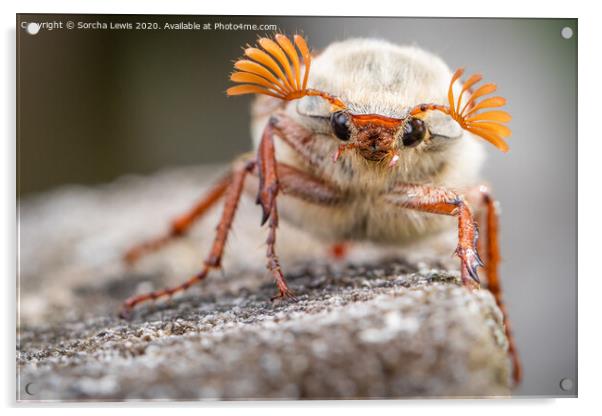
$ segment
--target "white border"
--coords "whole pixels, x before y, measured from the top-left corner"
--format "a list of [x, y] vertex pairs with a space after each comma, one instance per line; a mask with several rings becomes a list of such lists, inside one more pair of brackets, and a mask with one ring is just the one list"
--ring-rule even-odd
[[[140, 404], [123, 406], [138, 408], [120, 409], [115, 404], [87, 406], [85, 413], [105, 415], [104, 406], [109, 406], [111, 413], [126, 414], [144, 412], [150, 415], [163, 415], [170, 406], [197, 416], [199, 412], [226, 413], [299, 414], [321, 410], [343, 412], [347, 415], [362, 414], [375, 406], [380, 413], [460, 414], [465, 415], [505, 415], [523, 410], [565, 416], [569, 413], [590, 414], [602, 407], [599, 392], [601, 369], [600, 309], [594, 307], [602, 302], [601, 274], [596, 261], [600, 235], [599, 170], [602, 139], [598, 121], [602, 105], [600, 101], [601, 53], [601, 22], [593, 1], [549, 1], [533, 4], [523, 0], [490, 2], [466, 0], [458, 1], [433, 0], [401, 2], [370, 0], [352, 8], [349, 2], [316, 0], [251, 2], [245, 1], [216, 2], [152, 0], [117, 0], [91, 1], [55, 0], [51, 3], [40, 0], [21, 1], [13, 3], [1, 2], [3, 30], [1, 76], [3, 96], [0, 126], [4, 129], [0, 163], [1, 180], [0, 229], [5, 231], [0, 242], [0, 264], [4, 266], [3, 279], [5, 341], [1, 342], [3, 367], [0, 392], [4, 406], [15, 406], [14, 392], [15, 248], [15, 13], [90, 13], [153, 14], [246, 14], [424, 16], [550, 17], [579, 18], [578, 38], [579, 42], [579, 240], [579, 399], [520, 399], [502, 402], [485, 400], [421, 401], [407, 401], [285, 402], [258, 403], [254, 402], [184, 404], [148, 404], [149, 409], [142, 410]], [[44, 413], [64, 415], [83, 412], [71, 404], [66, 410], [54, 405], [41, 409]], [[25, 411], [39, 410], [30, 408]]]

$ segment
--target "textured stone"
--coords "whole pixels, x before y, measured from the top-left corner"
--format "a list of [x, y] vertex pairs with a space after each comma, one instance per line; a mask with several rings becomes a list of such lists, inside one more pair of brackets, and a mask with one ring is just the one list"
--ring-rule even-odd
[[20, 222], [21, 244], [20, 307], [17, 355], [19, 400], [219, 399], [384, 398], [427, 396], [504, 396], [509, 394], [509, 364], [500, 313], [489, 291], [467, 291], [460, 283], [456, 260], [451, 258], [454, 233], [442, 234], [403, 250], [358, 244], [352, 247], [347, 262], [334, 262], [325, 255], [326, 247], [284, 224], [278, 236], [278, 247], [290, 286], [298, 296], [298, 302], [269, 300], [275, 293], [275, 286], [263, 268], [265, 230], [258, 231], [258, 209], [251, 203], [243, 203], [225, 262], [225, 274], [214, 273], [204, 283], [169, 301], [140, 307], [129, 322], [116, 317], [119, 303], [130, 294], [177, 283], [196, 270], [208, 248], [219, 209], [198, 225], [190, 237], [175, 242], [128, 271], [117, 259], [131, 243], [165, 230], [169, 217], [198, 197], [216, 169], [185, 168], [161, 173], [149, 178], [126, 178], [104, 187], [65, 189], [22, 201]]

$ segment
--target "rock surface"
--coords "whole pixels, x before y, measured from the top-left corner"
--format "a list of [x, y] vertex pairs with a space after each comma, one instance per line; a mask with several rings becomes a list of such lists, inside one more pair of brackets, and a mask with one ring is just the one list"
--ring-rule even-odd
[[361, 398], [389, 398], [427, 396], [509, 396], [509, 364], [500, 313], [489, 291], [469, 291], [461, 286], [456, 261], [451, 258], [455, 233], [442, 234], [403, 250], [354, 244], [347, 260], [336, 262], [324, 255], [326, 247], [284, 224], [279, 228], [278, 249], [290, 285], [299, 301], [269, 301], [276, 288], [263, 267], [265, 230], [258, 228], [259, 211], [250, 201], [242, 204], [224, 263], [224, 274], [214, 273], [204, 283], [169, 301], [140, 307], [129, 322], [117, 318], [118, 304], [130, 294], [177, 283], [196, 270], [210, 244], [219, 209], [200, 222], [191, 235], [146, 258], [133, 269], [125, 269], [117, 259], [130, 244], [165, 230], [170, 218], [195, 200], [219, 169], [187, 168], [163, 172], [148, 178], [128, 177], [103, 187], [62, 189], [20, 202], [20, 251], [19, 310], [17, 357], [19, 400], [234, 399]]

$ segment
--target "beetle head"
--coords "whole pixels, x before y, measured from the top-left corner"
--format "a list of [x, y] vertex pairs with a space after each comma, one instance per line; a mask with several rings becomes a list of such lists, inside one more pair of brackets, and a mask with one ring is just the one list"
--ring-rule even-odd
[[[305, 97], [319, 97], [330, 104], [330, 116], [334, 134], [344, 142], [335, 156], [335, 161], [344, 149], [355, 148], [366, 160], [381, 161], [389, 154], [393, 165], [399, 157], [396, 152], [399, 148], [412, 147], [421, 142], [426, 130], [421, 120], [429, 112], [441, 112], [452, 118], [464, 129], [488, 141], [503, 151], [508, 151], [508, 146], [503, 139], [512, 133], [504, 124], [510, 120], [510, 115], [504, 111], [489, 111], [491, 109], [505, 105], [505, 99], [498, 97], [480, 99], [485, 95], [492, 93], [496, 90], [495, 84], [487, 83], [471, 92], [471, 88], [483, 78], [479, 75], [473, 75], [464, 83], [457, 99], [454, 95], [454, 84], [463, 75], [463, 69], [456, 70], [449, 85], [447, 105], [432, 103], [419, 104], [408, 110], [401, 119], [375, 114], [360, 114], [352, 112], [345, 101], [327, 92], [308, 87], [309, 73], [311, 66], [311, 54], [303, 37], [295, 35], [292, 42], [283, 34], [275, 34], [274, 39], [260, 38], [258, 42], [261, 49], [248, 46], [245, 50], [246, 59], [238, 60], [235, 64], [236, 71], [231, 75], [231, 80], [240, 84], [227, 89], [227, 95], [261, 94], [287, 101], [295, 100]], [[467, 92], [471, 95], [463, 103], [463, 97]], [[484, 108], [488, 110], [480, 113], [476, 113]]]

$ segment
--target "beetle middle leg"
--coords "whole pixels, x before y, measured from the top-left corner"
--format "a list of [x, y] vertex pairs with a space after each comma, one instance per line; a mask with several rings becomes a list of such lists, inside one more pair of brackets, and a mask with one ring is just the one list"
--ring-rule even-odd
[[210, 253], [204, 262], [202, 270], [198, 273], [183, 283], [177, 286], [163, 289], [140, 295], [130, 297], [123, 304], [120, 316], [124, 317], [128, 317], [131, 310], [137, 305], [144, 302], [175, 294], [185, 290], [204, 279], [212, 268], [219, 268], [221, 265], [221, 260], [228, 235], [241, 197], [246, 176], [252, 171], [255, 166], [255, 161], [249, 161], [234, 170], [231, 181], [226, 192], [225, 204], [220, 222], [217, 228], [215, 239]]
[[123, 260], [128, 264], [133, 264], [139, 260], [144, 255], [157, 251], [173, 240], [186, 234], [193, 224], [198, 220], [212, 207], [218, 202], [225, 193], [234, 178], [232, 172], [229, 172], [218, 180], [194, 206], [193, 208], [173, 220], [170, 229], [166, 234], [150, 240], [138, 244], [129, 249], [124, 255]]
[[516, 385], [522, 380], [522, 367], [512, 330], [512, 326], [509, 318], [506, 306], [504, 301], [499, 272], [499, 264], [501, 259], [499, 243], [499, 221], [497, 204], [488, 187], [483, 185], [480, 185], [471, 189], [467, 193], [468, 198], [475, 201], [475, 207], [480, 206], [484, 212], [480, 213], [484, 217], [481, 223], [485, 226], [480, 228], [485, 229], [485, 273], [487, 280], [487, 287], [494, 297], [499, 308], [502, 312], [503, 316], [506, 336], [508, 340], [508, 350], [513, 362], [513, 379]]

